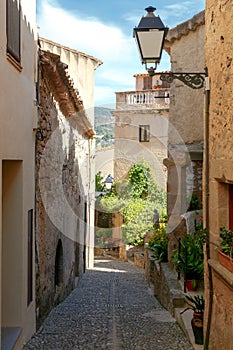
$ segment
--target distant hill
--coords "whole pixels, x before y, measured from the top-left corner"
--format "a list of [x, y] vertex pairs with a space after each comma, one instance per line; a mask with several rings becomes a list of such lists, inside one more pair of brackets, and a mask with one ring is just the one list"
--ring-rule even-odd
[[96, 143], [97, 145], [101, 145], [101, 147], [107, 147], [113, 144], [114, 144], [114, 127], [115, 119], [111, 114], [111, 110], [107, 108], [101, 107], [95, 107], [94, 112], [94, 125], [96, 133], [99, 138], [97, 138]]

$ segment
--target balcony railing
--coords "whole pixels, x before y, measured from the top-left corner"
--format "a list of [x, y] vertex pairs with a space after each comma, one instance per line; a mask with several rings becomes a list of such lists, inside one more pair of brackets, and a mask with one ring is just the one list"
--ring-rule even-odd
[[149, 90], [136, 91], [122, 92], [116, 92], [116, 109], [132, 109], [145, 108], [168, 109], [170, 101], [169, 94], [169, 89], [153, 89]]

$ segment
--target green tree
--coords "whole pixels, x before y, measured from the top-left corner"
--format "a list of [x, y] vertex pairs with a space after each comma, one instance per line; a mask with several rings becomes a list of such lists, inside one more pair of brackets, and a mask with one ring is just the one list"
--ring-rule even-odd
[[95, 184], [96, 190], [97, 192], [101, 192], [104, 191], [105, 187], [103, 182], [103, 178], [100, 171], [96, 174], [95, 180]]
[[124, 242], [131, 244], [142, 244], [144, 236], [148, 230], [153, 230], [153, 217], [155, 208], [158, 210], [159, 214], [164, 216], [166, 212], [166, 194], [164, 190], [159, 187], [156, 181], [152, 170], [149, 164], [145, 162], [140, 162], [133, 165], [129, 171], [127, 178], [116, 182], [113, 186], [111, 191], [105, 194], [97, 200], [96, 204], [98, 209], [109, 213], [120, 212], [123, 217], [123, 224], [122, 229]]

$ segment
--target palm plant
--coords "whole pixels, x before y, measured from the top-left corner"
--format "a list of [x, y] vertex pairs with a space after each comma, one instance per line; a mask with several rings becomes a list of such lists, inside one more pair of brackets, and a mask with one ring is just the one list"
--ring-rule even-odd
[[188, 307], [181, 312], [181, 314], [190, 309], [197, 313], [203, 314], [204, 312], [205, 307], [205, 303], [203, 295], [196, 295], [192, 296], [190, 295], [186, 295], [185, 298], [186, 298], [186, 302], [188, 306]]

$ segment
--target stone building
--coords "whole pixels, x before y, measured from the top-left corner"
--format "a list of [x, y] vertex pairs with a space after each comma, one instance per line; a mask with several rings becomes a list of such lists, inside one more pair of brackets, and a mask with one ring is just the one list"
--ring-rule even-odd
[[206, 307], [205, 315], [206, 345], [211, 350], [223, 349], [228, 350], [232, 349], [233, 319], [233, 274], [220, 264], [218, 260], [216, 247], [220, 241], [220, 228], [223, 227], [233, 229], [233, 149], [232, 144], [233, 140], [232, 117], [233, 91], [233, 65], [232, 44], [233, 40], [232, 23], [233, 10], [231, 1], [226, 1], [222, 2], [211, 0], [207, 0], [205, 17], [206, 25], [205, 54], [205, 63], [208, 68], [210, 82], [209, 117], [206, 113], [206, 143], [208, 147], [206, 149], [206, 164], [205, 181], [207, 185], [205, 193], [207, 198], [204, 209], [206, 226], [209, 234], [209, 244], [207, 246], [207, 255], [208, 259], [206, 267]]
[[[36, 154], [36, 273], [37, 320], [39, 324], [54, 305], [64, 298], [74, 287], [76, 282], [81, 276], [87, 267], [93, 266], [94, 244], [94, 210], [95, 186], [93, 124], [91, 109], [93, 105], [94, 70], [102, 63], [95, 58], [44, 39], [40, 38], [38, 95], [39, 99], [39, 126], [37, 131]], [[79, 86], [82, 86], [82, 95], [86, 100], [82, 101]]]
[[116, 93], [116, 110], [112, 112], [115, 119], [115, 143], [114, 166], [114, 179], [117, 180], [125, 177], [133, 164], [137, 162], [144, 161], [148, 162], [154, 170], [158, 184], [165, 189], [167, 178], [166, 169], [163, 163], [163, 159], [167, 157], [167, 134], [168, 130], [169, 94], [169, 84], [160, 80], [160, 73], [151, 78], [148, 74], [136, 74], [136, 87], [135, 91], [119, 92]]
[[36, 119], [35, 93], [36, 89], [36, 64], [35, 60], [36, 44], [36, 1], [23, 0], [19, 1], [8, 0], [0, 2], [0, 86], [0, 184], [0, 281], [0, 317], [1, 349], [21, 349], [23, 345], [31, 336], [35, 329], [34, 248], [34, 229], [33, 225], [35, 190], [34, 192], [34, 159]]
[[[170, 94], [169, 126], [168, 131], [168, 158], [163, 162], [167, 167], [168, 174], [167, 187], [168, 213], [169, 253], [169, 257], [177, 245], [177, 238], [185, 233], [186, 229], [186, 223], [182, 216], [189, 208], [190, 199], [195, 195], [198, 200], [198, 207], [202, 206], [202, 171], [203, 149], [203, 126], [204, 100], [204, 88], [200, 89], [192, 89], [179, 80], [175, 79], [171, 85]], [[204, 72], [204, 11], [195, 16], [191, 19], [169, 30], [165, 43], [165, 48], [170, 56], [172, 72]]]

